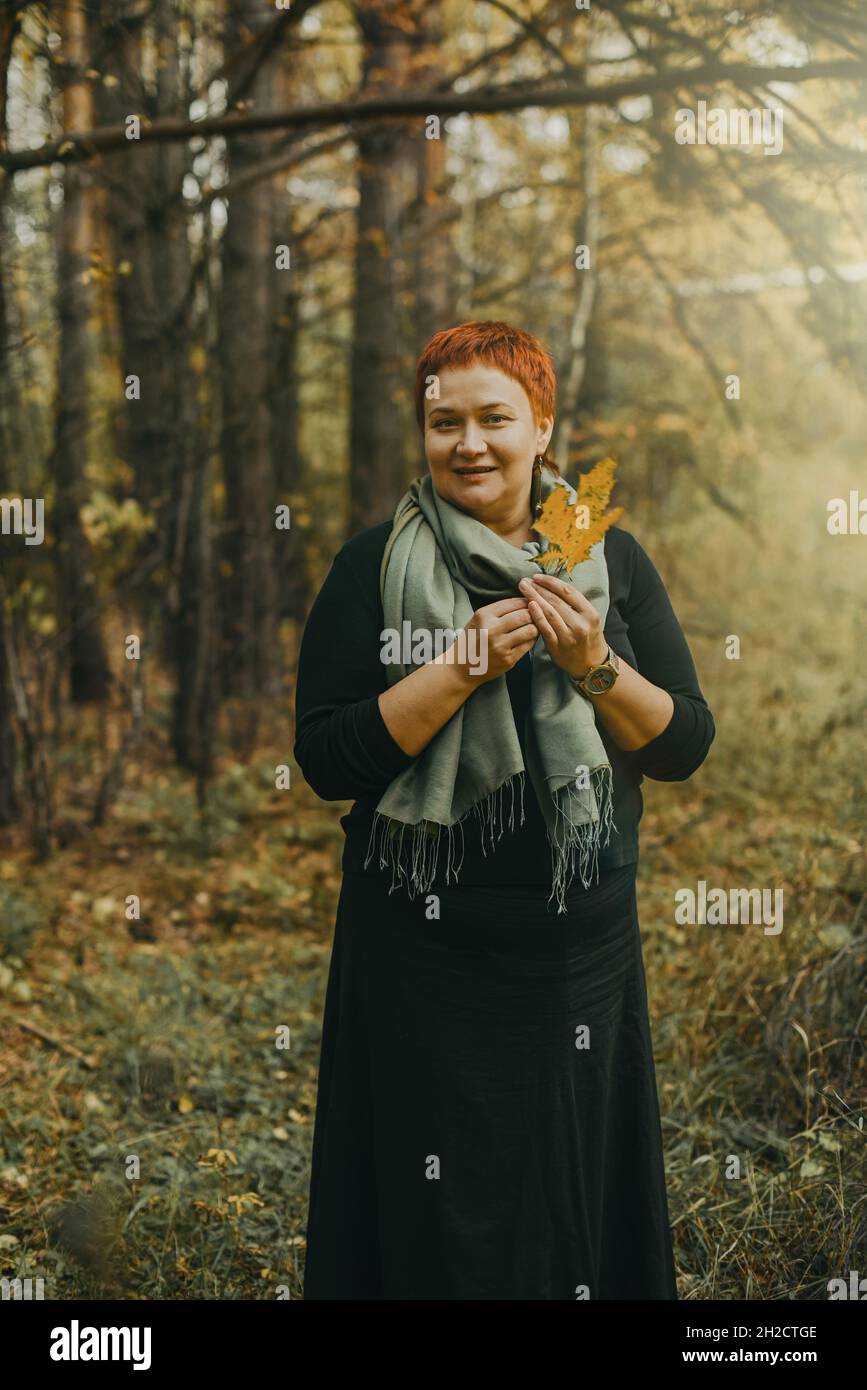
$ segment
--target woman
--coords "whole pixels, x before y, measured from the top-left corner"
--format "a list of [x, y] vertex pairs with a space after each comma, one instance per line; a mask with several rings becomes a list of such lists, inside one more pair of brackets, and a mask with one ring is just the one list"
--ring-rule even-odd
[[305, 1295], [307, 1299], [673, 1299], [677, 1298], [635, 888], [642, 777], [685, 781], [705, 758], [715, 732], [688, 647], [657, 571], [637, 540], [614, 525], [573, 570], [544, 574], [535, 561], [548, 544], [532, 527], [550, 490], [565, 484], [545, 455], [553, 427], [555, 380], [550, 356], [535, 338], [502, 322], [472, 322], [436, 334], [418, 361], [415, 398], [430, 476], [415, 479], [390, 521], [363, 531], [341, 548], [309, 615], [298, 662], [295, 757], [311, 787], [325, 800], [355, 800], [341, 822], [347, 836], [325, 1009], [312, 1163]]

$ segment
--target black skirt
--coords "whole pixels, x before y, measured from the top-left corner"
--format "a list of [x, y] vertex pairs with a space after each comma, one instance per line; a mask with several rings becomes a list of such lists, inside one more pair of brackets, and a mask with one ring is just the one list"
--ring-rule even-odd
[[410, 900], [402, 887], [389, 894], [390, 875], [345, 873], [339, 900], [325, 1007], [312, 1162], [304, 1299], [677, 1299], [665, 1182], [659, 1112], [632, 864], [601, 873], [598, 887], [570, 889], [567, 914], [558, 917], [540, 885], [456, 886], [439, 889], [439, 919], [429, 920], [427, 898]]

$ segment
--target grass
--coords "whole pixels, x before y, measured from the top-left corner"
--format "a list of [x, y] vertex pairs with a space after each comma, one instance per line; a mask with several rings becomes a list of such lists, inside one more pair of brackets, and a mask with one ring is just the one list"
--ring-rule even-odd
[[[82, 719], [63, 777], [64, 848], [43, 864], [32, 864], [19, 827], [0, 871], [0, 1275], [45, 1277], [47, 1298], [252, 1299], [302, 1296], [306, 1201], [322, 1008], [339, 879], [342, 808], [320, 804], [293, 766], [291, 791], [274, 790], [274, 764], [286, 759], [285, 713], [264, 731], [249, 767], [225, 760], [213, 790], [207, 828], [198, 823], [191, 786], [159, 750], [127, 773], [127, 785], [105, 826], [90, 831], [82, 818], [98, 781], [99, 727]], [[682, 1299], [824, 1299], [829, 1279], [867, 1270], [865, 1152], [867, 924], [861, 795], [853, 770], [867, 767], [864, 724], [850, 698], [823, 706], [816, 689], [803, 700], [790, 682], [783, 702], [767, 700], [780, 652], [739, 672], [751, 719], [737, 718], [725, 686], [733, 674], [693, 642], [720, 729], [706, 766], [687, 784], [646, 783], [639, 897], [680, 1293]], [[711, 886], [784, 888], [784, 928], [774, 937], [755, 926], [680, 926], [674, 920], [674, 892], [703, 878]]]

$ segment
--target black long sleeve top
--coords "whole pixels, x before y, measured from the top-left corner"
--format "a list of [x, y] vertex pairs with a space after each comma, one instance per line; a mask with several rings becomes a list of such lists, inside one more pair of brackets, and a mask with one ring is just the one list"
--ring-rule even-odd
[[[345, 839], [342, 861], [343, 872], [379, 874], [377, 851], [364, 868], [375, 807], [390, 782], [415, 760], [393, 738], [382, 716], [377, 695], [387, 689], [386, 669], [380, 658], [384, 619], [379, 586], [380, 563], [391, 526], [390, 520], [362, 531], [341, 547], [311, 609], [301, 643], [297, 672], [295, 758], [308, 783], [323, 801], [354, 800], [353, 808], [341, 818]], [[698, 684], [694, 662], [660, 575], [636, 538], [615, 525], [604, 536], [611, 598], [603, 633], [610, 647], [651, 682], [670, 692], [675, 706], [668, 726], [640, 750], [624, 751], [615, 744], [598, 717], [596, 724], [612, 765], [614, 829], [598, 860], [600, 871], [638, 861], [638, 827], [644, 806], [640, 787], [644, 777], [662, 781], [684, 781], [703, 763], [715, 733], [714, 720]], [[513, 831], [505, 820], [501, 840], [482, 846], [478, 818], [467, 816], [459, 884], [550, 883], [551, 857], [544, 820], [529, 777], [524, 777], [524, 825], [519, 825], [518, 800]], [[522, 752], [530, 692], [530, 655], [528, 651], [505, 676]], [[474, 611], [485, 601], [470, 592]]]

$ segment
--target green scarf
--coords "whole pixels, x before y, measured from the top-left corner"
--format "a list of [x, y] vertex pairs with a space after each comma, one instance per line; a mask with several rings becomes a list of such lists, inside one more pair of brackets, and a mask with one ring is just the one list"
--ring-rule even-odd
[[[509, 829], [514, 829], [516, 784], [520, 794], [523, 825], [524, 762], [504, 675], [481, 684], [403, 772], [393, 779], [377, 805], [364, 866], [371, 860], [378, 828], [382, 830], [379, 867], [392, 867], [391, 893], [399, 880], [406, 882], [410, 898], [429, 890], [436, 872], [442, 829], [447, 835], [446, 883], [457, 876], [463, 859], [463, 821], [472, 813], [480, 820], [483, 854], [487, 834], [493, 848], [495, 824], [503, 834], [503, 794], [510, 790]], [[468, 589], [488, 603], [519, 595], [518, 580], [541, 572], [534, 558], [549, 547], [535, 540], [516, 547], [439, 495], [429, 475], [414, 479], [398, 504], [382, 561], [380, 581], [385, 627], [401, 634], [408, 619], [413, 633], [463, 628], [473, 615]], [[607, 845], [612, 827], [612, 770], [597, 728], [593, 704], [574, 688], [567, 674], [552, 661], [541, 634], [531, 650], [531, 700], [525, 727], [528, 773], [545, 820], [552, 854], [552, 891], [559, 913], [566, 913], [565, 891], [574, 878], [576, 853], [583, 887], [589, 887], [592, 870], [598, 875], [598, 849], [603, 831]], [[603, 538], [593, 546], [588, 559], [559, 576], [574, 583], [605, 619], [610, 598]], [[545, 498], [554, 486], [566, 486], [573, 506], [578, 497], [568, 483], [543, 466], [542, 494]], [[393, 662], [386, 665], [388, 686], [393, 686], [416, 667]], [[461, 862], [454, 866], [454, 837], [461, 828]]]

